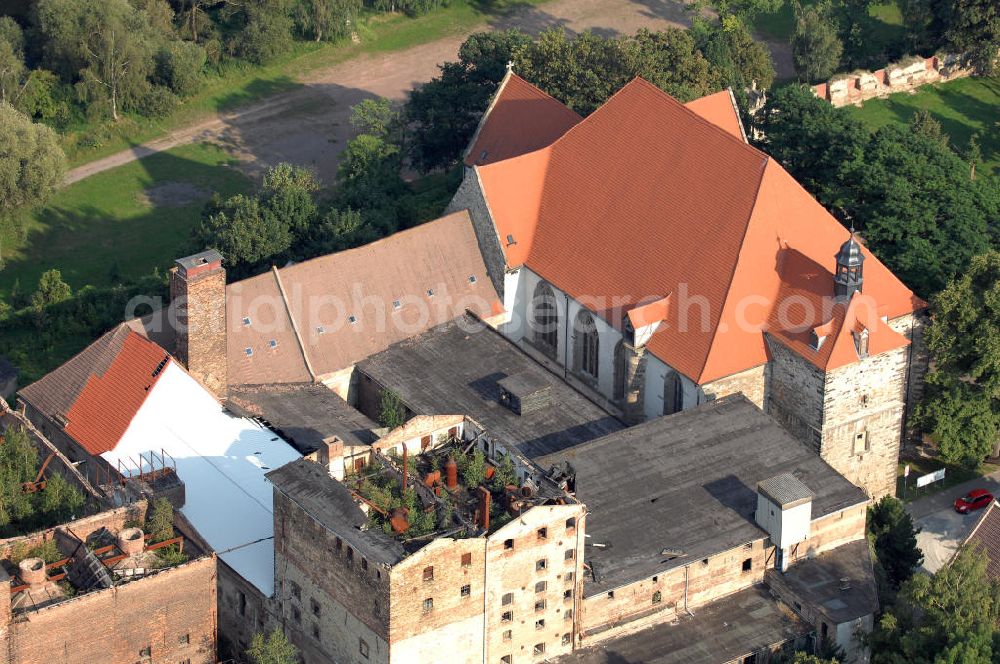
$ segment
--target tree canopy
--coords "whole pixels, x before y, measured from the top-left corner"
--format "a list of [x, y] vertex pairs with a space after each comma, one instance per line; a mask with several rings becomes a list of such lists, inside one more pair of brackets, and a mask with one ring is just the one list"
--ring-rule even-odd
[[838, 34], [838, 28], [828, 1], [803, 8], [798, 2], [795, 6], [796, 23], [791, 42], [794, 67], [800, 81], [811, 83], [828, 79], [837, 71], [843, 51], [843, 45]]
[[66, 167], [66, 160], [54, 131], [48, 127], [34, 123], [26, 116], [5, 103], [0, 103], [0, 217], [18, 207], [37, 205], [45, 202], [61, 181]]
[[932, 318], [924, 337], [933, 362], [926, 379], [926, 393], [916, 413], [923, 427], [932, 435], [944, 460], [975, 467], [990, 453], [1000, 433], [1000, 254], [994, 251], [972, 259], [968, 267], [932, 300]]
[[984, 551], [978, 546], [966, 546], [961, 548], [955, 558], [932, 577], [920, 572], [902, 585], [895, 605], [883, 614], [870, 638], [873, 664], [987, 664], [994, 660], [994, 643], [999, 635], [996, 622], [1000, 616], [1000, 588], [986, 573], [987, 559]]
[[989, 223], [1000, 215], [1000, 188], [992, 178], [970, 178], [970, 166], [943, 141], [930, 123], [917, 121], [911, 129], [888, 125], [873, 133], [846, 113], [815, 97], [805, 86], [789, 86], [774, 92], [757, 121], [763, 136], [757, 144], [782, 163], [797, 180], [840, 219], [858, 225], [870, 249], [909, 286], [925, 298], [941, 290], [950, 279], [964, 271], [973, 256], [989, 250], [995, 240]]
[[874, 551], [876, 564], [881, 571], [884, 582], [880, 595], [885, 599], [894, 595], [903, 583], [911, 578], [923, 559], [923, 555], [917, 546], [916, 534], [920, 531], [914, 527], [913, 520], [905, 510], [902, 502], [892, 496], [886, 496], [868, 508], [867, 530], [869, 541]]
[[267, 634], [257, 633], [253, 635], [251, 645], [246, 654], [253, 664], [297, 664], [299, 660], [299, 652], [280, 628], [276, 628]]

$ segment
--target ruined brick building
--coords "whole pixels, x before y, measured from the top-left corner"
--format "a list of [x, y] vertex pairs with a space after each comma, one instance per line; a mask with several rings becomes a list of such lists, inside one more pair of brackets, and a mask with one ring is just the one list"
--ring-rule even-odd
[[[585, 120], [509, 72], [467, 150], [465, 178], [445, 217], [372, 243], [227, 284], [221, 256], [213, 249], [178, 260], [171, 273], [170, 306], [111, 330], [78, 356], [21, 393], [26, 414], [85, 475], [126, 504], [145, 494], [172, 496], [217, 557], [218, 629], [227, 654], [240, 654], [254, 632], [281, 625], [310, 662], [471, 661], [615, 661], [609, 655], [663, 662], [763, 661], [782, 645], [833, 639], [857, 662], [867, 657], [856, 636], [869, 628], [878, 603], [863, 528], [869, 499], [892, 492], [905, 413], [920, 385], [920, 301], [769, 157], [749, 146], [728, 91], [683, 105], [642, 80], [633, 81]], [[479, 450], [487, 477], [453, 481], [445, 467]], [[387, 393], [395, 396], [406, 424], [390, 432], [378, 426]], [[214, 494], [212, 482], [239, 490], [243, 498]]]

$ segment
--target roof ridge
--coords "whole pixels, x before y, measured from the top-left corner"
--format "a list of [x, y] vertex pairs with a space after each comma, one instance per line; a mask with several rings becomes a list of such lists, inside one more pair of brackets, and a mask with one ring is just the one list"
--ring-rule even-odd
[[313, 369], [304, 344], [296, 321], [288, 301], [280, 275], [278, 268], [272, 265], [272, 273], [279, 291], [283, 305], [291, 323], [293, 332], [303, 358], [306, 368], [310, 375], [310, 378], [315, 381], [316, 375]]
[[[713, 352], [720, 328], [723, 323], [723, 316], [728, 307], [733, 288], [734, 279], [743, 257], [751, 224], [760, 201], [760, 195], [765, 174], [771, 158], [763, 152], [764, 160], [759, 170], [759, 175], [753, 198], [753, 202], [743, 226], [743, 231], [736, 257], [727, 280], [726, 296], [721, 306], [717, 323], [713, 326], [712, 337], [708, 345], [708, 349], [695, 381], [700, 384]], [[719, 128], [725, 134], [729, 137], [735, 139], [732, 135]]]
[[[641, 76], [636, 76], [603, 104], [593, 113], [596, 113], [620, 93], [636, 82], [640, 82], [671, 102], [675, 104], [701, 123], [724, 135], [728, 139], [745, 150], [749, 150], [761, 156], [769, 158], [768, 154], [743, 141], [724, 129], [706, 119], [666, 92]], [[697, 98], [702, 99], [708, 96], [725, 92], [726, 89]]]
[[469, 155], [472, 148], [476, 143], [480, 135], [482, 130], [495, 107], [513, 74], [512, 69], [508, 68], [496, 91], [493, 94], [489, 104], [481, 117], [473, 134], [461, 156], [463, 162]]

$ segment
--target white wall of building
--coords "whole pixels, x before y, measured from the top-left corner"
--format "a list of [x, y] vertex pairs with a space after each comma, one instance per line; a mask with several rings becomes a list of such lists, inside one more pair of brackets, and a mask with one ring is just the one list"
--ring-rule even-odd
[[[508, 272], [505, 283], [505, 307], [509, 314], [509, 321], [500, 327], [500, 331], [515, 344], [525, 340], [531, 341], [533, 334], [529, 324], [532, 308], [532, 300], [537, 286], [543, 279], [527, 267], [522, 267], [515, 271]], [[613, 398], [614, 367], [614, 351], [622, 336], [621, 332], [591, 311], [599, 337], [598, 379], [592, 387], [609, 399]], [[549, 282], [555, 296], [559, 320], [557, 363], [572, 368], [574, 363], [573, 327], [576, 317], [584, 306]], [[647, 420], [663, 415], [663, 401], [666, 379], [674, 370], [651, 354], [647, 352], [644, 391], [644, 410]], [[683, 394], [683, 407], [688, 408], [704, 401], [704, 397], [696, 384], [685, 376], [681, 375]]]
[[177, 474], [185, 485], [186, 502], [181, 511], [224, 561], [267, 596], [273, 595], [273, 489], [263, 474], [298, 458], [298, 453], [273, 432], [252, 420], [237, 417], [227, 412], [216, 399], [174, 361], [170, 360], [116, 447], [101, 456], [115, 467], [120, 459], [127, 465], [150, 452], [158, 454], [163, 450], [175, 461]]

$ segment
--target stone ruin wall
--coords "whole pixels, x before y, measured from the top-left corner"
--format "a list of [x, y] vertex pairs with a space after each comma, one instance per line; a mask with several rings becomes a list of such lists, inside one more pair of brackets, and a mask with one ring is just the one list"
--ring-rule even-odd
[[860, 104], [869, 99], [886, 97], [891, 94], [913, 90], [929, 83], [943, 82], [972, 75], [975, 71], [966, 64], [965, 58], [959, 54], [941, 54], [929, 57], [908, 57], [874, 72], [860, 70], [849, 74], [838, 74], [825, 83], [812, 86], [815, 95], [828, 101], [835, 107]]

